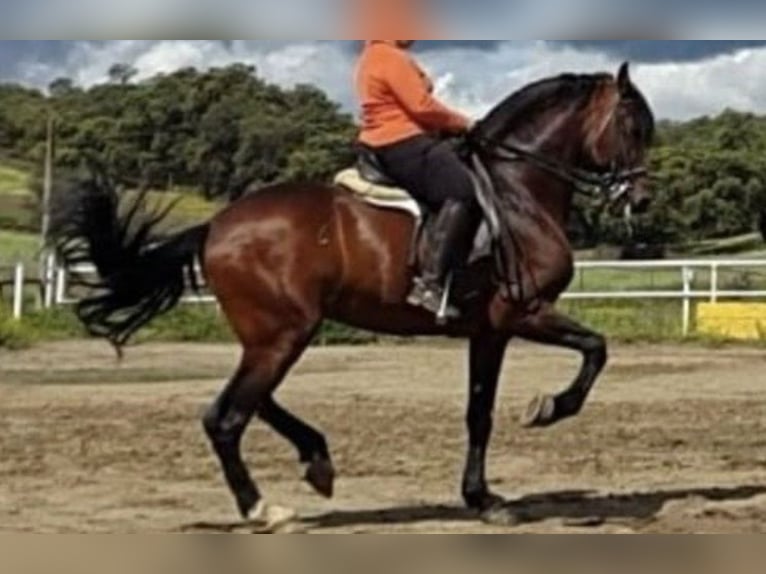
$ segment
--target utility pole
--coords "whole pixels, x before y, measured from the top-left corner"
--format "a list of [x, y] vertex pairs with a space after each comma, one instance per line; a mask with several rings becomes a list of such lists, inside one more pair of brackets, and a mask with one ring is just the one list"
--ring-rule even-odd
[[42, 255], [41, 266], [41, 277], [44, 286], [43, 305], [46, 309], [52, 307], [54, 294], [55, 268], [55, 258], [52, 252], [47, 251], [50, 230], [52, 185], [53, 181], [54, 139], [54, 131], [55, 127], [53, 111], [49, 111], [47, 123], [47, 129], [44, 174], [43, 194], [41, 204], [42, 211], [41, 230]]
[[54, 117], [52, 112], [49, 112], [47, 124], [47, 133], [44, 172], [44, 179], [42, 203], [41, 240], [44, 248], [47, 244], [50, 228], [50, 208], [52, 191], [53, 175], [54, 135]]

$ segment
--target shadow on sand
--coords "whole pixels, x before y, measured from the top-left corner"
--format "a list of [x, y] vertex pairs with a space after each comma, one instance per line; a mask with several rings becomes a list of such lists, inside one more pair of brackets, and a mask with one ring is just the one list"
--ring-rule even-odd
[[[631, 524], [638, 527], [652, 522], [668, 502], [697, 498], [713, 502], [744, 501], [766, 493], [766, 485], [660, 490], [643, 493], [615, 494], [602, 494], [591, 491], [562, 491], [528, 495], [507, 503], [503, 510], [519, 524], [528, 524], [557, 519], [574, 526], [598, 526], [606, 523]], [[377, 527], [449, 522], [481, 524], [483, 518], [477, 513], [461, 507], [442, 505], [423, 505], [371, 510], [339, 511], [302, 518], [295, 526], [296, 531], [319, 531], [327, 529], [373, 530]], [[259, 532], [253, 524], [233, 523], [201, 523], [184, 526], [181, 530], [187, 532], [233, 532], [240, 531]]]
[[[609, 522], [645, 524], [652, 521], [668, 502], [693, 498], [698, 498], [715, 502], [747, 500], [766, 493], [766, 486], [755, 485], [726, 488], [707, 488], [664, 490], [643, 493], [621, 494], [602, 494], [586, 491], [563, 491], [529, 495], [507, 503], [504, 508], [520, 523], [527, 524], [556, 519], [581, 525], [597, 525]], [[447, 506], [413, 506], [367, 511], [334, 512], [304, 519], [303, 523], [310, 529], [327, 529], [383, 526], [435, 522], [480, 522], [481, 518], [477, 513], [463, 508]]]

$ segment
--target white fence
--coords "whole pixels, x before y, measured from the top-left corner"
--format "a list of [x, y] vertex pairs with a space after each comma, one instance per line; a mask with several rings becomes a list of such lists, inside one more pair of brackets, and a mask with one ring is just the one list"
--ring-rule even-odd
[[[11, 304], [13, 317], [18, 320], [22, 318], [25, 307], [29, 300], [30, 285], [39, 289], [39, 294], [37, 298], [37, 306], [47, 309], [58, 306], [75, 304], [77, 300], [70, 292], [69, 273], [62, 267], [58, 265], [52, 255], [47, 255], [41, 260], [39, 265], [26, 264], [19, 262], [13, 265], [0, 265], [0, 286], [7, 275], [13, 278], [4, 282], [11, 286]], [[195, 294], [189, 293], [182, 298], [182, 303], [209, 304], [217, 304], [216, 299], [210, 294]], [[96, 274], [95, 266], [87, 265], [82, 265], [72, 269], [73, 273], [84, 276]]]
[[[689, 334], [692, 315], [692, 302], [699, 300], [714, 302], [724, 299], [731, 300], [766, 299], [766, 260], [718, 259], [713, 260], [621, 261], [581, 261], [576, 264], [577, 275], [571, 288], [562, 298], [572, 300], [677, 300], [681, 302], [681, 318], [683, 335]], [[56, 265], [52, 257], [46, 257], [36, 275], [35, 283], [41, 286], [41, 305], [47, 307], [70, 304], [76, 301], [69, 295], [66, 271]], [[12, 270], [12, 302], [13, 316], [19, 320], [23, 314], [28, 270], [22, 263], [11, 266], [0, 267], [0, 272]], [[735, 270], [743, 274], [764, 273], [762, 284], [722, 288], [721, 274]], [[649, 274], [660, 275], [660, 284], [657, 288], [632, 287], [625, 277], [633, 273], [640, 274], [640, 280], [645, 279]], [[193, 295], [189, 294], [182, 299], [183, 303], [215, 304], [215, 297], [207, 294]], [[96, 271], [91, 267], [83, 266], [75, 270], [79, 273], [86, 274]], [[610, 273], [622, 273], [622, 280], [614, 280]], [[593, 287], [587, 286], [586, 276], [598, 285]]]
[[[690, 331], [692, 310], [692, 301], [703, 300], [715, 303], [722, 299], [735, 300], [766, 299], [766, 278], [760, 286], [741, 288], [721, 288], [720, 275], [725, 271], [737, 270], [743, 272], [752, 272], [760, 269], [766, 276], [766, 260], [734, 259], [729, 260], [717, 259], [715, 260], [671, 260], [649, 261], [584, 261], [576, 263], [577, 273], [581, 277], [590, 271], [630, 271], [643, 273], [661, 271], [665, 274], [677, 274], [671, 288], [663, 287], [652, 289], [638, 289], [616, 285], [617, 289], [577, 290], [577, 278], [569, 291], [563, 295], [563, 299], [578, 300], [678, 300], [682, 302], [681, 316], [683, 336], [688, 335]], [[700, 286], [695, 284], [701, 279], [708, 279]], [[669, 277], [662, 277], [666, 282]]]

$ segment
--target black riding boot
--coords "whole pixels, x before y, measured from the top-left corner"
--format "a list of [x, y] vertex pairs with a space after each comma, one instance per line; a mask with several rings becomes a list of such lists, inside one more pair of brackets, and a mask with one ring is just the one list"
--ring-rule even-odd
[[[451, 200], [447, 200], [438, 214], [421, 267], [421, 274], [414, 282], [414, 287], [408, 298], [408, 304], [422, 307], [438, 315], [443, 302], [447, 280], [451, 272], [465, 264], [469, 256], [480, 220], [478, 208], [470, 202]], [[460, 312], [453, 306], [448, 304], [443, 318], [448, 319], [459, 318]]]

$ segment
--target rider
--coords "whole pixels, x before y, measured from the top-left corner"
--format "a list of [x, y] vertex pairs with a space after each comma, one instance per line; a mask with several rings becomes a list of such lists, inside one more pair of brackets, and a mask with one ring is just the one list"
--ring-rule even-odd
[[[432, 214], [438, 214], [434, 229], [435, 236], [422, 264], [421, 276], [415, 279], [414, 287], [408, 298], [409, 303], [437, 313], [444, 295], [446, 279], [452, 270], [466, 263], [480, 219], [480, 211], [474, 196], [473, 184], [470, 174], [452, 147], [438, 136], [442, 134], [465, 134], [473, 127], [470, 119], [438, 102], [433, 96], [433, 84], [408, 52], [415, 41], [409, 40], [367, 41], [358, 65], [356, 80], [358, 95], [362, 105], [362, 125], [358, 143], [374, 153], [389, 177], [399, 186], [405, 189]], [[448, 316], [457, 317], [457, 311], [449, 306]]]

